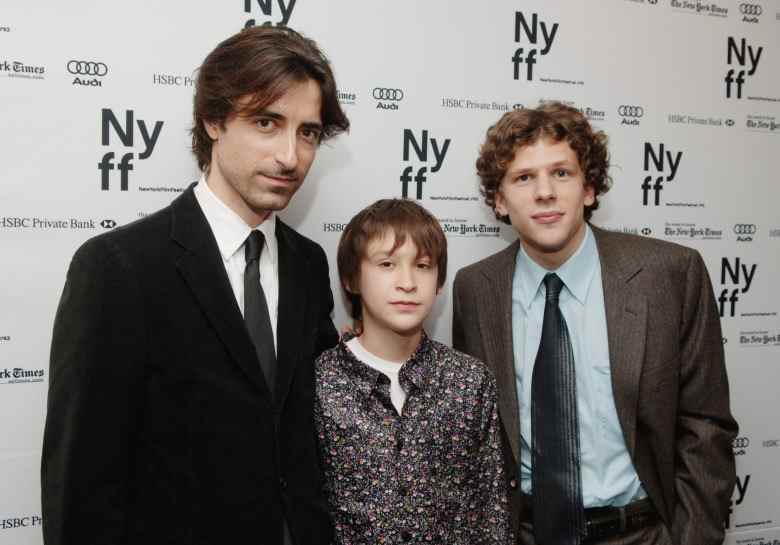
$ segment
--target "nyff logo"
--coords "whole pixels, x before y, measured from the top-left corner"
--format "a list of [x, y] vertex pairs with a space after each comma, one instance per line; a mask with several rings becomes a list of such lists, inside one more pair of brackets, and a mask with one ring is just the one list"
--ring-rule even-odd
[[[740, 67], [746, 67], [746, 62], [750, 62], [749, 70], [747, 72], [747, 76], [752, 76], [755, 72], [758, 66], [763, 49], [763, 47], [759, 47], [754, 50], [752, 45], [747, 44], [745, 38], [741, 38], [740, 42], [738, 47], [735, 38], [729, 36], [727, 42], [727, 63], [730, 67], [735, 60]], [[742, 88], [745, 81], [745, 70], [740, 70], [735, 74], [735, 68], [730, 68], [728, 71], [724, 80], [726, 84], [726, 98], [732, 98], [732, 84], [736, 84], [736, 99], [742, 99]]]
[[[430, 170], [431, 173], [438, 172], [442, 165], [451, 142], [449, 138], [445, 139], [441, 147], [435, 138], [429, 138], [427, 129], [422, 131], [420, 140], [416, 139], [412, 130], [404, 128], [403, 137], [403, 162], [416, 161], [411, 155], [410, 149], [414, 150], [418, 162], [427, 163], [429, 159], [429, 141], [434, 163]], [[404, 168], [399, 179], [402, 183], [402, 197], [408, 197], [408, 184], [413, 181], [416, 183], [416, 199], [421, 200], [423, 193], [422, 188], [427, 179], [428, 166], [419, 166], [409, 165]], [[416, 175], [412, 176], [416, 168]]]
[[660, 144], [657, 153], [651, 143], [645, 141], [644, 148], [644, 171], [649, 173], [651, 170], [651, 162], [656, 174], [655, 176], [651, 174], [646, 175], [641, 186], [643, 197], [643, 206], [648, 206], [649, 202], [649, 193], [652, 189], [654, 193], [654, 199], [653, 204], [657, 207], [660, 203], [660, 194], [663, 188], [664, 180], [664, 174], [668, 165], [668, 174], [665, 178], [665, 182], [671, 182], [675, 177], [679, 167], [683, 153], [681, 150], [674, 154], [670, 150], [666, 149], [663, 143]]
[[725, 523], [725, 528], [729, 530], [731, 521], [731, 516], [733, 513], [733, 509], [736, 505], [740, 505], [744, 500], [746, 496], [751, 476], [749, 473], [743, 477], [737, 476], [736, 481], [736, 486], [734, 490], [735, 497], [733, 497], [729, 505], [729, 509], [728, 516]]
[[[296, 0], [289, 0], [286, 2], [283, 0], [276, 0], [281, 16], [281, 20], [275, 24], [280, 27], [286, 26], [292, 14]], [[255, 2], [264, 16], [269, 18], [273, 17], [273, 0], [255, 0]], [[251, 0], [244, 0], [244, 12], [251, 15], [253, 1]], [[256, 19], [253, 18], [246, 21], [244, 28], [252, 27], [256, 25]], [[273, 23], [269, 20], [262, 23], [264, 26], [271, 26]]]
[[757, 263], [750, 266], [741, 262], [739, 257], [735, 258], [733, 266], [728, 258], [722, 258], [721, 273], [721, 285], [725, 286], [729, 283], [735, 286], [734, 288], [724, 287], [718, 298], [720, 317], [726, 316], [726, 302], [730, 303], [729, 313], [728, 316], [735, 317], [736, 304], [739, 298], [739, 294], [748, 292], [752, 284], [757, 267]]
[[524, 34], [530, 45], [536, 46], [538, 43], [540, 28], [544, 47], [539, 51], [535, 48], [520, 47], [516, 49], [512, 58], [514, 73], [514, 80], [520, 79], [520, 63], [526, 63], [526, 80], [530, 81], [533, 80], [533, 65], [537, 62], [536, 57], [538, 51], [540, 55], [545, 55], [550, 51], [555, 39], [559, 24], [555, 22], [549, 30], [547, 24], [543, 21], [539, 22], [537, 13], [533, 13], [530, 26], [523, 12], [515, 12], [514, 39], [515, 43], [521, 43]]
[[[112, 110], [106, 108], [102, 110], [101, 127], [101, 145], [106, 146], [110, 145], [111, 128], [124, 147], [132, 148], [135, 142], [134, 133], [136, 123], [143, 141], [144, 149], [138, 156], [138, 160], [145, 160], [152, 155], [163, 125], [163, 121], [158, 121], [154, 123], [151, 134], [145, 121], [141, 119], [134, 121], [134, 110], [125, 111], [125, 123], [123, 127]], [[133, 161], [134, 156], [132, 152], [124, 153], [118, 165], [114, 164], [115, 154], [112, 150], [103, 155], [98, 167], [101, 172], [101, 190], [106, 191], [110, 189], [110, 171], [116, 169], [120, 170], [120, 188], [123, 192], [128, 190], [129, 176], [129, 171], [134, 170]]]

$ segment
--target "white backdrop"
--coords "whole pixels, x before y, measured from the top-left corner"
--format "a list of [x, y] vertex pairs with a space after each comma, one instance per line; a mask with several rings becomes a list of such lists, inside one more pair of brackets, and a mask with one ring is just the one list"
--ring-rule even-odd
[[[780, 146], [780, 2], [764, 0], [753, 4], [722, 0], [707, 4], [692, 0], [512, 1], [233, 0], [229, 2], [102, 2], [85, 0], [34, 2], [10, 0], [0, 14], [0, 252], [0, 545], [40, 544], [39, 460], [45, 410], [51, 326], [70, 257], [83, 240], [163, 207], [199, 175], [188, 150], [193, 71], [216, 44], [254, 19], [255, 24], [284, 22], [316, 39], [332, 60], [352, 132], [322, 147], [305, 185], [283, 216], [289, 223], [324, 246], [330, 258], [333, 289], [337, 295], [336, 324], [347, 323], [335, 276], [335, 249], [342, 226], [360, 208], [380, 197], [401, 196], [407, 172], [407, 193], [435, 213], [449, 233], [451, 279], [458, 268], [505, 247], [515, 236], [509, 227], [498, 225], [479, 198], [474, 162], [486, 129], [506, 110], [556, 98], [576, 105], [611, 136], [614, 186], [593, 218], [597, 225], [681, 242], [702, 251], [723, 310], [724, 343], [732, 390], [732, 406], [742, 430], [735, 447], [739, 477], [727, 544], [780, 544], [780, 427], [776, 414], [780, 334], [780, 296], [774, 287], [780, 266], [780, 218], [777, 213], [777, 164]], [[449, 280], [427, 327], [433, 337], [450, 342]], [[109, 188], [102, 191], [102, 162]]]

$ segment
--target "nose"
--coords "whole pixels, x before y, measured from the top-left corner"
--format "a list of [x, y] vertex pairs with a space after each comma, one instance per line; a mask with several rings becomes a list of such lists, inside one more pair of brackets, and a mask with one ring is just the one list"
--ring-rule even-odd
[[539, 175], [535, 184], [535, 196], [537, 200], [547, 200], [554, 199], [556, 195], [556, 190], [554, 182], [552, 178], [549, 174], [544, 173]]
[[398, 271], [397, 286], [398, 289], [406, 293], [410, 293], [415, 291], [417, 286], [415, 275], [412, 267], [399, 267]]
[[298, 163], [297, 136], [296, 131], [291, 130], [280, 132], [276, 151], [275, 158], [280, 167], [285, 171], [294, 171]]

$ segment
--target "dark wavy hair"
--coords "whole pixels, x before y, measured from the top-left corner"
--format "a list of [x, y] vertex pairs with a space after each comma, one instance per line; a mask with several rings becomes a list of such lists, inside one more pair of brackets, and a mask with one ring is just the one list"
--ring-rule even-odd
[[518, 149], [524, 146], [532, 145], [542, 138], [549, 138], [555, 142], [566, 141], [575, 153], [584, 174], [586, 186], [594, 187], [594, 204], [585, 206], [584, 217], [587, 222], [599, 205], [598, 196], [607, 192], [612, 184], [608, 174], [609, 160], [607, 145], [608, 137], [603, 131], [594, 131], [586, 117], [577, 109], [559, 102], [549, 102], [533, 109], [519, 109], [505, 113], [497, 123], [489, 128], [476, 163], [477, 173], [480, 179], [480, 191], [486, 204], [493, 209], [497, 219], [509, 224], [509, 218], [495, 211], [495, 197], [509, 165], [513, 160]]
[[[314, 41], [287, 27], [256, 26], [242, 30], [219, 44], [205, 59], [197, 74], [193, 110], [192, 149], [201, 170], [206, 170], [211, 160], [212, 141], [205, 129], [204, 122], [224, 124], [232, 116], [241, 115], [250, 116], [262, 110], [278, 99], [292, 86], [310, 79], [318, 82], [322, 96], [321, 117], [323, 128], [321, 141], [349, 129], [349, 122], [339, 103], [335, 79], [328, 60]], [[249, 95], [250, 100], [241, 104], [239, 110], [238, 99]]]

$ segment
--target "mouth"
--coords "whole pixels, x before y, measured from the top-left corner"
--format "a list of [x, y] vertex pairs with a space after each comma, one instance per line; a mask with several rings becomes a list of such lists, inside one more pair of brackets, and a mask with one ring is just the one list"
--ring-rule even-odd
[[297, 182], [297, 178], [295, 177], [284, 176], [265, 174], [267, 173], [260, 172], [259, 174], [265, 178], [277, 183], [284, 184], [289, 184]]
[[417, 309], [421, 304], [413, 301], [391, 301], [391, 305], [395, 308], [399, 310], [409, 311]]
[[545, 224], [555, 223], [563, 217], [563, 212], [555, 211], [548, 212], [543, 212], [532, 215], [532, 219], [538, 223]]

